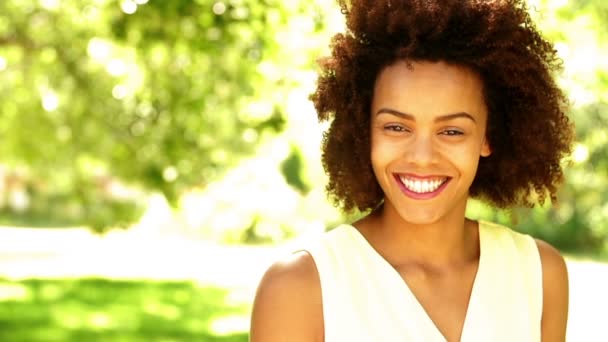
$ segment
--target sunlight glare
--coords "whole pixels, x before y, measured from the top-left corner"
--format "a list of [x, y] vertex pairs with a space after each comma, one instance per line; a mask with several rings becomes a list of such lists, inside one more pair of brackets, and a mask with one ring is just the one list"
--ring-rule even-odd
[[213, 334], [223, 336], [232, 334], [236, 332], [240, 332], [249, 330], [250, 321], [248, 315], [231, 315], [229, 316], [221, 317], [213, 320], [210, 326], [210, 329]]
[[249, 14], [249, 10], [245, 7], [236, 7], [232, 12], [232, 18], [238, 20], [244, 20], [248, 18]]
[[167, 182], [173, 182], [178, 178], [179, 174], [177, 169], [173, 166], [168, 166], [170, 167], [166, 167], [163, 171], [163, 179]]
[[274, 104], [270, 101], [265, 101], [261, 100], [259, 101], [253, 101], [248, 105], [247, 110], [241, 112], [239, 115], [243, 120], [248, 121], [261, 122], [267, 120], [272, 116]]
[[116, 77], [124, 75], [127, 72], [127, 68], [126, 64], [123, 60], [119, 59], [112, 59], [106, 66], [106, 68], [109, 74]]
[[125, 0], [120, 4], [122, 11], [126, 14], [133, 14], [137, 11], [137, 7], [138, 7], [137, 3], [131, 0]]
[[596, 97], [594, 93], [589, 89], [577, 83], [571, 83], [569, 89], [569, 96], [572, 100], [572, 105], [578, 108], [583, 107], [592, 103], [596, 101]]
[[572, 156], [574, 162], [577, 163], [582, 163], [586, 161], [589, 157], [589, 152], [588, 148], [584, 145], [579, 143], [577, 143], [573, 151]]
[[567, 5], [569, 1], [567, 0], [553, 0], [552, 3], [554, 8], [558, 9]]
[[7, 301], [24, 301], [29, 299], [32, 295], [29, 289], [25, 285], [19, 284], [0, 284], [0, 302]]
[[242, 136], [243, 141], [247, 142], [248, 143], [254, 143], [258, 138], [258, 134], [256, 130], [252, 128], [248, 128], [243, 131]]
[[223, 2], [219, 1], [215, 3], [212, 8], [214, 14], [219, 15], [220, 15], [224, 14], [226, 10], [226, 6]]
[[103, 312], [94, 312], [89, 316], [88, 321], [89, 325], [96, 329], [104, 329], [108, 328], [111, 324], [111, 318], [107, 313]]
[[7, 64], [8, 64], [6, 59], [4, 57], [0, 56], [0, 71], [2, 71], [6, 69], [7, 68]]
[[269, 143], [268, 149], [263, 153], [268, 153], [272, 160], [276, 162], [280, 162], [287, 158], [290, 152], [290, 148], [289, 143], [286, 138], [276, 138], [270, 145]]
[[125, 85], [121, 84], [117, 84], [119, 85], [114, 86], [112, 90], [112, 95], [115, 99], [120, 100], [124, 99], [128, 94], [128, 89]]
[[264, 62], [259, 63], [257, 67], [259, 73], [272, 82], [275, 82], [281, 79], [284, 75], [282, 71], [274, 64], [270, 62], [266, 61], [262, 61]]
[[87, 48], [87, 52], [90, 57], [99, 62], [105, 62], [110, 56], [112, 49], [110, 43], [102, 39], [98, 38], [92, 38], [89, 42]]
[[60, 6], [60, 0], [40, 0], [39, 2], [41, 6], [47, 10], [57, 10]]
[[58, 96], [52, 91], [48, 90], [42, 94], [42, 106], [45, 111], [50, 112], [54, 111], [58, 108], [59, 104], [59, 100]]

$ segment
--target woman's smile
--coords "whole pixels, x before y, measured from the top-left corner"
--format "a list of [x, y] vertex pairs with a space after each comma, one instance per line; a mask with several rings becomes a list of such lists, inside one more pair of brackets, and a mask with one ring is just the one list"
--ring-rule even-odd
[[405, 194], [410, 197], [416, 199], [429, 199], [438, 195], [447, 185], [451, 178], [442, 176], [434, 176], [420, 177], [412, 175], [395, 174], [395, 178]]

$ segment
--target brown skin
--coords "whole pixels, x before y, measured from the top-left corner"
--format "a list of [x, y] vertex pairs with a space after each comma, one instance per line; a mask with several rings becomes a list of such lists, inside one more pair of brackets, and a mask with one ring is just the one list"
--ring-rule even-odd
[[[572, 125], [565, 113], [568, 101], [552, 77], [561, 64], [553, 46], [540, 35], [521, 0], [490, 1], [438, 0], [413, 1], [409, 0], [374, 1], [352, 0], [343, 6], [349, 33], [334, 36], [331, 56], [320, 60], [321, 69], [317, 89], [311, 97], [321, 120], [332, 120], [323, 142], [323, 165], [329, 177], [328, 193], [346, 213], [355, 209], [372, 214], [353, 224], [378, 252], [400, 273], [438, 328], [451, 341], [459, 340], [479, 259], [478, 224], [465, 219], [466, 198], [481, 198], [500, 208], [534, 204], [532, 198], [542, 203], [547, 196], [553, 200], [563, 177], [561, 161], [570, 152], [574, 133]], [[376, 84], [382, 71], [400, 61], [419, 62], [438, 62], [469, 71], [481, 86], [473, 97], [476, 103], [481, 95], [487, 114], [467, 108], [481, 122], [486, 119], [487, 125], [476, 125], [460, 153], [467, 157], [465, 165], [441, 151], [444, 130], [432, 118], [447, 113], [445, 109], [426, 111], [411, 107], [425, 92], [390, 105], [412, 113], [416, 120], [397, 122], [410, 128], [421, 138], [409, 143], [404, 136], [396, 135], [395, 144], [381, 135], [383, 124], [375, 124]], [[252, 315], [251, 341], [324, 341], [322, 296], [318, 274], [312, 257], [304, 251], [272, 266], [263, 277], [257, 292]], [[564, 260], [554, 248], [537, 240], [543, 272], [542, 342], [565, 341], [568, 305], [568, 277]], [[390, 177], [391, 172], [417, 173], [456, 178], [444, 194], [429, 202], [431, 207], [401, 197]], [[405, 147], [407, 158], [398, 159], [399, 144]], [[474, 158], [478, 161], [475, 174], [470, 173]], [[469, 125], [458, 120], [450, 125]], [[415, 209], [412, 215], [404, 208]]]
[[[395, 227], [391, 235], [399, 236], [398, 231], [406, 230], [402, 223], [407, 223], [407, 230], [421, 230], [430, 231], [429, 224], [440, 234], [445, 234], [445, 227], [451, 227], [456, 224], [462, 228], [469, 190], [477, 172], [480, 157], [488, 157], [491, 153], [486, 137], [487, 110], [484, 102], [481, 79], [467, 68], [454, 66], [444, 63], [414, 62], [409, 65], [402, 60], [386, 68], [380, 73], [375, 84], [371, 113], [371, 161], [376, 179], [384, 194], [383, 211], [386, 227]], [[447, 179], [441, 193], [433, 198], [423, 200], [412, 198], [403, 192], [398, 176], [423, 181]], [[410, 237], [405, 237], [403, 243], [407, 243]], [[455, 235], [454, 240], [461, 238]]]
[[312, 257], [307, 252], [299, 252], [286, 259], [278, 262], [267, 270], [259, 285], [254, 303], [251, 322], [250, 342], [303, 342], [324, 341], [324, 325], [321, 288], [318, 273]]
[[565, 341], [568, 315], [569, 291], [569, 285], [567, 268], [564, 259], [554, 247], [543, 241], [536, 240], [541, 259], [543, 274], [543, 313], [541, 325], [542, 337], [543, 342], [557, 342]]

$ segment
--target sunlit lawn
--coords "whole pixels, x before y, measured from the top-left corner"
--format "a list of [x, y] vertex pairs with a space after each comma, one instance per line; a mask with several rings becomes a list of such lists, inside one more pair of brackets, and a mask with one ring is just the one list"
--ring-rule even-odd
[[242, 304], [230, 304], [227, 300], [228, 291], [213, 287], [200, 287], [192, 282], [120, 281], [102, 279], [58, 280], [32, 280], [17, 281], [0, 280], [0, 341], [217, 341], [247, 341], [246, 331], [233, 331], [220, 335], [214, 331], [214, 322], [221, 318], [247, 315], [249, 308]]

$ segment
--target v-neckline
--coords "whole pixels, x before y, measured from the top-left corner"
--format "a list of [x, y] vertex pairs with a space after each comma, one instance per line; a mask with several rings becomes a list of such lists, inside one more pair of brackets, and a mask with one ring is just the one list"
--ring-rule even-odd
[[[414, 303], [415, 309], [428, 326], [433, 330], [438, 339], [445, 341], [447, 340], [413, 292], [405, 280], [397, 270], [376, 250], [360, 231], [351, 225], [345, 225], [355, 232], [351, 235], [356, 236], [356, 240], [361, 244], [363, 248], [368, 249], [373, 256], [387, 271], [403, 289], [404, 294], [409, 302]], [[485, 233], [482, 227], [482, 222], [478, 220], [478, 235], [480, 251], [479, 262], [471, 290], [460, 337], [460, 341], [466, 341], [472, 327], [471, 322], [473, 313], [479, 309], [475, 309], [479, 304], [478, 294], [481, 290], [480, 289], [483, 277], [485, 273], [486, 256], [487, 252], [485, 246]]]

